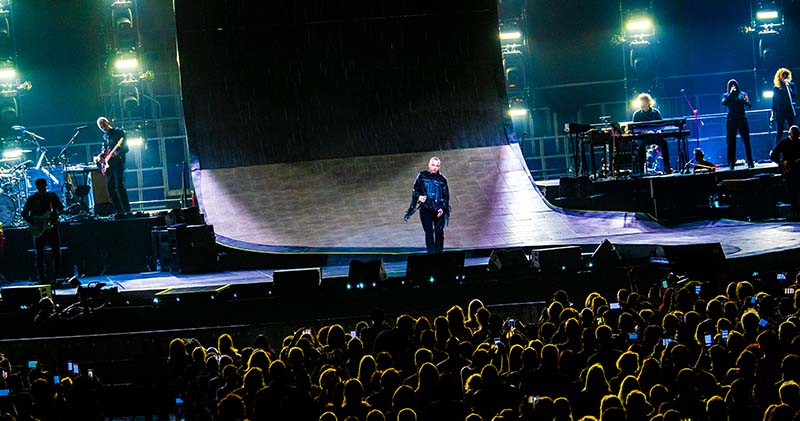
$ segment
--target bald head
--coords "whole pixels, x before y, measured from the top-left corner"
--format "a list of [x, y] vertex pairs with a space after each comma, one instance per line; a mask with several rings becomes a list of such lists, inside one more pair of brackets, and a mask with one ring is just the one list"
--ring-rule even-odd
[[432, 174], [436, 174], [439, 172], [441, 165], [441, 159], [435, 156], [431, 158], [430, 159], [428, 165], [428, 171]]
[[112, 127], [109, 121], [106, 117], [102, 116], [97, 119], [97, 125], [100, 130], [106, 133], [109, 129], [113, 128]]

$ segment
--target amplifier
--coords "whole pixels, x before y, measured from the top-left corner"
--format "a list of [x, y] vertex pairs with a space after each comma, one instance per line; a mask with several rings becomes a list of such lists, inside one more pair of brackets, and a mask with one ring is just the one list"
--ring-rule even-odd
[[0, 295], [4, 304], [9, 307], [26, 310], [29, 309], [35, 309], [42, 298], [52, 296], [51, 284], [35, 285], [17, 286], [3, 287], [0, 291]]

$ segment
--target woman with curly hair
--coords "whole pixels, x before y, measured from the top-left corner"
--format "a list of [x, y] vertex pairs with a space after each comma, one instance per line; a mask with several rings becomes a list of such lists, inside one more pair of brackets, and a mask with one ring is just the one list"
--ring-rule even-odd
[[772, 111], [770, 117], [770, 123], [777, 122], [776, 131], [776, 143], [782, 139], [784, 128], [788, 128], [797, 123], [797, 112], [795, 108], [796, 99], [795, 98], [796, 93], [795, 84], [792, 80], [792, 72], [786, 68], [781, 68], [776, 71], [773, 80]]

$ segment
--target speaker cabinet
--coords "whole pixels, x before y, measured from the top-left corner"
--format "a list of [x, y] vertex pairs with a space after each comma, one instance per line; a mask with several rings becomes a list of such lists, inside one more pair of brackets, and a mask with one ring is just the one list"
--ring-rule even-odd
[[39, 302], [43, 297], [52, 297], [52, 292], [51, 285], [47, 284], [43, 285], [35, 285], [15, 286], [3, 287], [0, 291], [3, 303], [10, 308], [21, 309], [25, 310], [30, 309], [36, 309]]
[[522, 248], [513, 248], [511, 249], [493, 249], [488, 262], [488, 269], [493, 272], [507, 273], [510, 272], [518, 273], [530, 271], [530, 262], [528, 256]]
[[300, 269], [294, 269], [276, 270], [273, 272], [272, 295], [278, 298], [285, 299], [300, 299], [311, 294], [316, 295], [319, 291], [322, 279], [320, 268], [302, 268]]
[[661, 257], [665, 257], [673, 271], [686, 273], [692, 277], [698, 277], [703, 279], [692, 279], [697, 281], [710, 280], [715, 280], [722, 276], [727, 269], [727, 259], [723, 248], [720, 243], [707, 243], [703, 244], [673, 245], [663, 245], [657, 254]]
[[360, 283], [366, 284], [379, 283], [387, 280], [387, 276], [383, 260], [378, 259], [367, 261], [351, 260], [348, 272], [348, 282], [352, 285]]
[[446, 251], [442, 253], [410, 255], [407, 260], [406, 280], [415, 286], [432, 286], [438, 284], [451, 284], [456, 282], [463, 277], [465, 257], [465, 251]]
[[99, 171], [92, 171], [90, 174], [91, 192], [93, 201], [94, 213], [97, 216], [108, 216], [114, 213], [114, 208], [109, 194], [107, 188], [105, 176]]
[[580, 266], [582, 261], [581, 248], [578, 246], [567, 246], [565, 247], [560, 247], [537, 249], [531, 250], [531, 268], [535, 271], [543, 273], [572, 272], [576, 272]]
[[173, 246], [171, 250], [172, 264], [172, 271], [184, 274], [193, 273], [205, 273], [218, 270], [218, 263], [213, 225], [185, 225], [179, 224], [168, 228], [170, 241]]

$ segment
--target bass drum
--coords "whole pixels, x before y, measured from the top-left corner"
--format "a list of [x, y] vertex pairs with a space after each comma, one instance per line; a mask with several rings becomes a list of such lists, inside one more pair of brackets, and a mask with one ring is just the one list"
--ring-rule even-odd
[[13, 198], [5, 194], [0, 194], [0, 223], [5, 227], [10, 227], [14, 222], [17, 215], [17, 207], [16, 203]]

